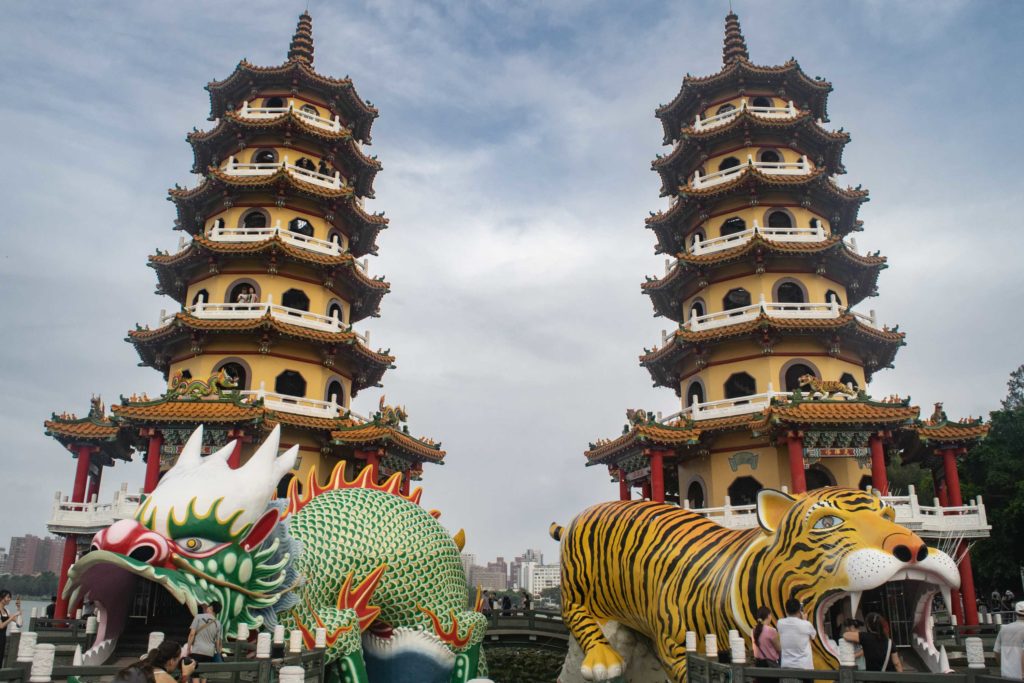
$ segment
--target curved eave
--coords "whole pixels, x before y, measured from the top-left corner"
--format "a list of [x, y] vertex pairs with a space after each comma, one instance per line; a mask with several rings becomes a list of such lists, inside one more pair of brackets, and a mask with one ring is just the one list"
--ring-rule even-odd
[[631, 426], [628, 432], [610, 441], [594, 446], [585, 452], [589, 465], [607, 464], [627, 454], [632, 454], [652, 446], [664, 446], [675, 447], [695, 445], [700, 441], [701, 430], [686, 426], [678, 427], [653, 422], [644, 424]]
[[274, 119], [249, 120], [229, 111], [211, 131], [194, 131], [186, 136], [194, 152], [193, 173], [202, 173], [211, 166], [215, 166], [224, 158], [237, 152], [240, 144], [252, 137], [269, 133], [278, 133], [291, 136], [295, 132], [312, 139], [342, 159], [342, 164], [352, 173], [357, 194], [373, 198], [373, 182], [382, 165], [377, 159], [366, 155], [348, 129], [343, 128], [337, 132], [328, 131], [308, 123], [300, 116], [290, 111]]
[[374, 352], [360, 342], [356, 334], [351, 332], [341, 332], [335, 333], [315, 330], [282, 322], [269, 315], [249, 320], [212, 320], [196, 318], [185, 313], [177, 313], [173, 321], [157, 329], [141, 329], [129, 331], [126, 340], [134, 345], [144, 365], [157, 367], [156, 356], [158, 351], [168, 346], [189, 340], [196, 334], [233, 334], [250, 335], [271, 333], [324, 347], [333, 347], [336, 352], [354, 365], [364, 369], [353, 380], [353, 392], [378, 384], [386, 370], [393, 367], [394, 357], [384, 353]]
[[336, 445], [352, 446], [369, 445], [385, 445], [389, 452], [396, 451], [418, 461], [424, 461], [439, 463], [443, 460], [446, 454], [438, 445], [428, 443], [404, 433], [389, 426], [380, 425], [375, 422], [369, 423], [357, 423], [332, 431], [331, 436], [332, 443]]
[[[706, 77], [696, 77], [688, 75], [684, 78], [679, 92], [671, 102], [656, 109], [655, 116], [663, 122], [665, 144], [675, 140], [685, 121], [692, 120], [700, 109], [702, 99], [709, 93], [723, 90], [734, 84], [734, 90], [754, 91], [763, 86], [769, 86], [775, 92], [779, 83], [792, 86], [795, 92], [803, 95], [806, 100], [806, 106], [815, 117], [827, 121], [827, 97], [832, 88], [831, 82], [811, 78], [805, 74], [795, 59], [791, 59], [781, 66], [758, 66], [741, 57], [726, 65], [717, 73]], [[786, 97], [795, 101], [802, 99], [788, 91]]]
[[936, 422], [930, 421], [920, 421], [910, 427], [922, 444], [929, 446], [963, 447], [970, 448], [986, 437], [990, 429], [990, 425], [984, 423], [980, 420], [971, 420], [963, 422], [950, 422], [946, 420]]
[[149, 256], [149, 266], [156, 270], [161, 292], [170, 296], [180, 303], [184, 302], [187, 291], [187, 284], [196, 269], [208, 268], [210, 258], [225, 259], [245, 257], [280, 257], [307, 266], [317, 268], [341, 280], [346, 292], [339, 292], [352, 306], [351, 319], [353, 323], [375, 314], [384, 295], [390, 292], [390, 285], [387, 281], [370, 278], [357, 266], [351, 254], [329, 255], [311, 251], [289, 244], [276, 235], [261, 242], [241, 243], [227, 243], [212, 241], [198, 235], [193, 238], [193, 243], [177, 254], [158, 254]]
[[336, 199], [353, 196], [352, 190], [346, 186], [339, 189], [328, 188], [300, 180], [283, 168], [272, 174], [256, 176], [238, 176], [227, 174], [218, 168], [210, 167], [202, 183], [191, 189], [181, 188], [172, 188], [168, 193], [172, 201], [178, 202], [207, 196], [220, 187], [229, 187], [234, 189], [262, 191], [285, 187], [295, 193], [308, 196], [314, 199]]
[[102, 465], [110, 467], [115, 459], [131, 461], [131, 447], [123, 437], [120, 427], [112, 420], [106, 417], [98, 418], [91, 415], [81, 418], [70, 416], [53, 414], [50, 420], [44, 421], [44, 433], [57, 441], [64, 447], [72, 451], [74, 458], [79, 457], [76, 448], [85, 445], [94, 447], [91, 457]]
[[772, 425], [788, 427], [804, 427], [840, 425], [847, 426], [859, 425], [876, 427], [882, 425], [894, 428], [911, 425], [918, 416], [921, 409], [903, 402], [895, 403], [876, 402], [869, 399], [854, 400], [808, 400], [789, 400], [773, 405], [769, 412], [769, 418]]
[[657, 253], [677, 253], [683, 251], [682, 234], [691, 227], [690, 223], [697, 214], [709, 208], [710, 203], [740, 196], [746, 200], [760, 192], [792, 192], [801, 196], [810, 194], [812, 203], [818, 205], [823, 212], [835, 205], [835, 210], [829, 218], [833, 234], [844, 235], [861, 229], [861, 222], [856, 218], [860, 205], [868, 200], [868, 190], [839, 187], [820, 169], [811, 174], [803, 176], [780, 176], [764, 174], [755, 169], [748, 169], [736, 179], [707, 189], [694, 191], [689, 188], [680, 188], [678, 200], [666, 211], [652, 213], [645, 221], [645, 226], [654, 231], [658, 239]]
[[681, 139], [670, 154], [655, 159], [652, 163], [652, 169], [659, 173], [663, 184], [662, 196], [670, 195], [677, 189], [679, 176], [689, 176], [700, 163], [699, 152], [691, 141], [705, 144], [749, 134], [785, 134], [787, 138], [793, 140], [793, 147], [810, 157], [817, 165], [822, 166], [837, 174], [845, 173], [842, 156], [845, 145], [850, 141], [850, 135], [845, 132], [827, 131], [817, 124], [810, 113], [805, 111], [793, 119], [765, 119], [745, 110], [729, 123], [698, 132], [691, 127], [685, 128]]
[[842, 283], [847, 289], [848, 304], [853, 307], [874, 293], [880, 271], [887, 267], [886, 257], [855, 254], [838, 236], [820, 243], [779, 243], [757, 235], [749, 243], [728, 250], [697, 256], [679, 254], [677, 262], [664, 277], [651, 279], [641, 284], [641, 291], [650, 297], [657, 314], [681, 322], [681, 304], [687, 298], [696, 294], [699, 289], [697, 273], [707, 278], [717, 269], [746, 261], [750, 263], [750, 272], [754, 274], [758, 262], [767, 263], [806, 256], [824, 260], [826, 273]]
[[276, 87], [289, 91], [296, 88], [317, 93], [327, 102], [336, 104], [344, 118], [349, 121], [354, 135], [358, 139], [368, 143], [371, 138], [370, 131], [373, 121], [379, 114], [377, 109], [359, 97], [350, 78], [336, 79], [319, 74], [309, 65], [299, 60], [290, 60], [277, 67], [258, 67], [243, 59], [227, 79], [209, 82], [206, 87], [210, 95], [211, 109], [211, 120], [221, 118], [232, 105], [236, 106], [251, 95], [252, 91]]
[[834, 336], [838, 336], [844, 350], [850, 342], [857, 343], [857, 348], [851, 352], [857, 355], [863, 355], [867, 349], [875, 349], [875, 362], [865, 364], [865, 372], [869, 374], [875, 370], [891, 366], [899, 347], [905, 345], [904, 333], [890, 330], [879, 330], [861, 322], [854, 316], [847, 313], [833, 319], [795, 319], [773, 318], [763, 314], [753, 320], [707, 330], [694, 332], [684, 329], [677, 330], [669, 343], [656, 350], [645, 352], [639, 359], [641, 366], [646, 367], [651, 374], [656, 386], [669, 386], [679, 392], [680, 364], [688, 354], [696, 348], [709, 346], [746, 337], [753, 340], [755, 336], [767, 333], [774, 333], [784, 336], [815, 336], [827, 341]]

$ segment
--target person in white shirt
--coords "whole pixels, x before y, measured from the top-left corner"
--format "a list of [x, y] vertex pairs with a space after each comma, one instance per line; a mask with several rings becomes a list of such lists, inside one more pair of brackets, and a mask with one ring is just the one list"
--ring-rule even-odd
[[997, 635], [993, 648], [997, 654], [1000, 662], [1002, 677], [1015, 680], [1024, 680], [1022, 676], [1022, 669], [1024, 669], [1024, 600], [1015, 604], [1016, 621], [1002, 626]]
[[817, 636], [815, 628], [807, 621], [800, 601], [792, 597], [785, 604], [787, 616], [776, 623], [781, 646], [781, 668], [788, 668], [813, 670], [814, 666], [810, 642]]

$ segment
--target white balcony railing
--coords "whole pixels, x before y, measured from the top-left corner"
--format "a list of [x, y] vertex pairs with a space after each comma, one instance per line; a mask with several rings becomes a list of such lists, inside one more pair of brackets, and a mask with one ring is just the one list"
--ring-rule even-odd
[[752, 227], [740, 232], [701, 241], [699, 234], [695, 235], [689, 251], [695, 255], [710, 253], [726, 250], [749, 242], [756, 235], [760, 235], [767, 239], [778, 242], [795, 243], [812, 243], [825, 241], [828, 236], [823, 227], [819, 225], [812, 228], [781, 228], [761, 227], [755, 219]]
[[332, 119], [325, 118], [311, 112], [304, 111], [301, 107], [296, 108], [293, 101], [289, 99], [289, 105], [285, 107], [251, 107], [247, 100], [238, 112], [241, 117], [254, 120], [277, 118], [291, 111], [305, 121], [315, 126], [331, 132], [339, 132], [343, 129], [338, 114]]
[[[215, 223], [208, 231], [208, 238], [213, 241], [229, 243], [243, 243], [260, 242], [276, 236], [283, 241], [308, 250], [324, 254], [337, 256], [348, 252], [336, 241], [326, 241], [315, 238], [283, 228], [279, 219], [273, 227], [253, 228], [228, 228], [219, 223]], [[360, 261], [354, 261], [356, 267], [368, 274], [368, 259]], [[183, 240], [179, 245], [179, 251], [186, 245]]]
[[[269, 313], [274, 318], [286, 323], [317, 330], [335, 333], [352, 331], [364, 345], [369, 345], [369, 331], [363, 333], [353, 332], [351, 326], [343, 322], [339, 318], [274, 304], [272, 295], [268, 295], [268, 302], [210, 303], [205, 302], [202, 293], [196, 304], [182, 309], [194, 318], [217, 320], [247, 320], [261, 318]], [[160, 317], [160, 326], [166, 325], [172, 321], [177, 313], [163, 310]]]
[[332, 419], [341, 416], [345, 411], [344, 407], [337, 403], [336, 397], [332, 396], [332, 400], [324, 401], [274, 392], [266, 391], [265, 383], [261, 382], [259, 390], [248, 390], [240, 392], [243, 396], [247, 396], [263, 400], [266, 407], [272, 410], [308, 416]]
[[[705, 330], [732, 325], [756, 319], [762, 314], [772, 318], [791, 319], [835, 319], [847, 313], [876, 329], [881, 329], [873, 309], [868, 316], [842, 306], [834, 299], [827, 303], [815, 302], [791, 303], [765, 301], [763, 293], [758, 303], [727, 310], [700, 315], [691, 315], [681, 328], [692, 332]], [[663, 333], [663, 342], [668, 341], [668, 334]]]
[[786, 107], [757, 107], [749, 105], [745, 97], [737, 108], [702, 119], [699, 114], [695, 118], [693, 129], [698, 132], [723, 125], [737, 116], [745, 110], [762, 118], [778, 119], [795, 118], [799, 113], [792, 101], [788, 102]]
[[60, 491], [55, 494], [50, 517], [47, 525], [50, 532], [63, 534], [74, 533], [84, 534], [95, 533], [111, 525], [114, 521], [133, 517], [140, 502], [141, 493], [128, 493], [126, 482], [116, 491], [112, 502], [101, 503], [94, 499], [87, 502], [77, 503], [69, 501]]
[[790, 397], [790, 392], [778, 392], [773, 389], [773, 383], [768, 383], [768, 390], [764, 393], [714, 401], [699, 402], [697, 396], [691, 397], [691, 405], [680, 411], [667, 416], [657, 415], [657, 420], [663, 424], [669, 424], [680, 419], [704, 420], [758, 412], [770, 406], [772, 399], [777, 398], [784, 399]]
[[806, 157], [802, 156], [800, 162], [770, 162], [754, 161], [752, 155], [748, 155], [747, 164], [740, 164], [702, 176], [699, 170], [695, 171], [691, 183], [692, 188], [697, 189], [709, 187], [724, 183], [751, 169], [756, 169], [761, 172], [772, 175], [807, 175], [813, 171], [813, 166]]
[[289, 163], [287, 154], [281, 162], [257, 163], [240, 163], [233, 156], [229, 158], [222, 168], [223, 172], [228, 175], [242, 177], [263, 176], [272, 175], [283, 168], [291, 175], [302, 181], [330, 189], [340, 190], [346, 185], [338, 170], [333, 176], [324, 174]]
[[[920, 505], [913, 484], [907, 496], [885, 496], [881, 499], [894, 508], [896, 522], [923, 537], [932, 539], [951, 538], [985, 538], [990, 535], [991, 527], [988, 522], [982, 497], [970, 501], [967, 505], [956, 507], [943, 507], [936, 498], [931, 506]], [[722, 507], [690, 508], [688, 500], [683, 500], [683, 507], [706, 517], [728, 528], [735, 529], [745, 529], [758, 527], [756, 505], [732, 505], [727, 495]]]

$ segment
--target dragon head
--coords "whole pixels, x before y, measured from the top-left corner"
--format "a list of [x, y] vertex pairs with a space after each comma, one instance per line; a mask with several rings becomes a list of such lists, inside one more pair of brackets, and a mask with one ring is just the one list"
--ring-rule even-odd
[[201, 604], [217, 601], [224, 606], [219, 617], [226, 634], [233, 635], [241, 624], [257, 629], [274, 610], [289, 588], [290, 569], [287, 548], [282, 548], [278, 526], [282, 510], [271, 502], [279, 480], [295, 465], [297, 445], [278, 458], [280, 431], [278, 426], [242, 468], [232, 469], [226, 462], [235, 442], [206, 457], [202, 456], [202, 426], [189, 437], [174, 467], [169, 470], [152, 493], [143, 499], [133, 519], [121, 519], [95, 535], [91, 549], [71, 567], [64, 593], [72, 606], [82, 599], [92, 599], [101, 618], [95, 646], [86, 655], [87, 664], [101, 663], [108, 657], [125, 626], [136, 583], [145, 580], [159, 585], [194, 615]]

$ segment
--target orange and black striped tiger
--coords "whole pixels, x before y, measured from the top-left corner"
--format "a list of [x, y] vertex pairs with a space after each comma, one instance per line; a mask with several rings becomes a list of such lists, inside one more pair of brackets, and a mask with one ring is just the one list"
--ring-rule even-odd
[[922, 587], [913, 597], [919, 604], [960, 585], [955, 562], [947, 555], [929, 547], [915, 534], [894, 522], [894, 510], [873, 494], [852, 489], [824, 488], [794, 497], [780, 491], [761, 490], [757, 503], [758, 528], [731, 531], [700, 515], [671, 505], [639, 501], [602, 503], [585, 510], [565, 529], [553, 524], [550, 535], [561, 542], [563, 619], [584, 652], [583, 678], [604, 681], [622, 674], [623, 661], [601, 632], [600, 624], [612, 619], [650, 637], [666, 673], [675, 681], [686, 680], [685, 633], [716, 634], [723, 649], [728, 647], [728, 631], [735, 628], [749, 637], [755, 623], [754, 613], [760, 605], [768, 606], [777, 617], [784, 616], [784, 604], [791, 596], [800, 599], [819, 634], [812, 645], [816, 668], [830, 669], [838, 666], [836, 644], [820, 636], [829, 609], [843, 598], [851, 598], [846, 608], [854, 615], [862, 593], [895, 579], [917, 578]]

